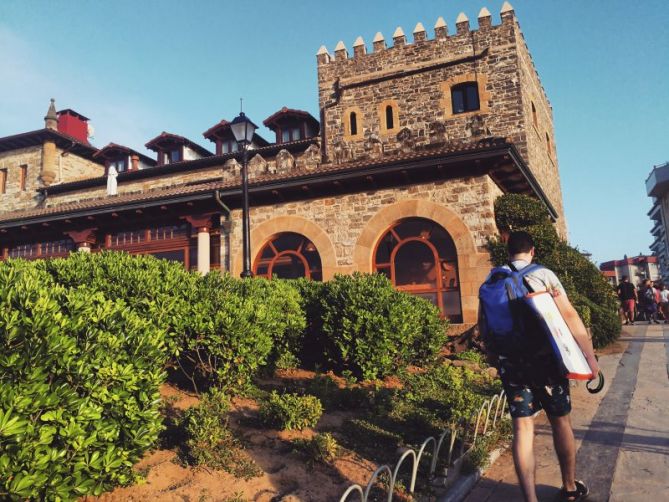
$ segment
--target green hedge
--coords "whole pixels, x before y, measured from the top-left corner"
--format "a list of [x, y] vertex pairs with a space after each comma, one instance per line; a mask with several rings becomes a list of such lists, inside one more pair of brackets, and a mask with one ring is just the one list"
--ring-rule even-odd
[[49, 275], [32, 263], [9, 261], [0, 264], [0, 427], [0, 498], [14, 500], [72, 500], [82, 495], [99, 493], [118, 484], [128, 484], [136, 478], [130, 468], [156, 440], [161, 427], [158, 390], [165, 377], [163, 367], [166, 358], [165, 333], [140, 317], [120, 299], [112, 301], [88, 287], [69, 289], [55, 284]]
[[67, 287], [86, 285], [105, 294], [107, 298], [124, 300], [137, 314], [153, 323], [161, 329], [165, 330], [168, 336], [166, 340], [170, 354], [177, 355], [179, 350], [177, 339], [190, 322], [190, 302], [198, 276], [185, 270], [180, 264], [156, 258], [150, 255], [131, 255], [124, 252], [105, 251], [100, 253], [72, 253], [68, 258], [39, 261], [37, 266], [42, 267], [52, 276], [57, 283]]
[[364, 274], [356, 273], [352, 275], [338, 275], [326, 284], [321, 301], [323, 344], [325, 361], [328, 366], [339, 371], [350, 371], [356, 378], [369, 379], [384, 377], [410, 364], [426, 365], [432, 361], [444, 343], [447, 323], [440, 318], [438, 310], [426, 301], [397, 291], [386, 277], [380, 274]]
[[[498, 227], [502, 232], [525, 230], [533, 236], [536, 246], [535, 261], [553, 270], [563, 284], [572, 303], [583, 319], [586, 326], [591, 327], [594, 347], [602, 347], [615, 340], [620, 335], [621, 325], [618, 313], [618, 303], [614, 291], [594, 264], [573, 247], [560, 238], [550, 220], [548, 212], [541, 202], [528, 196], [515, 194], [506, 194], [495, 201], [495, 216]], [[494, 264], [500, 265], [509, 261], [505, 245], [501, 239], [490, 241], [489, 248]]]

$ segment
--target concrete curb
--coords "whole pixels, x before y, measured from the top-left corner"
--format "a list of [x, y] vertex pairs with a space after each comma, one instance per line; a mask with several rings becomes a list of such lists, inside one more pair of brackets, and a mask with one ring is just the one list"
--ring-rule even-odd
[[[470, 493], [487, 469], [477, 469], [476, 471], [466, 476], [460, 478], [448, 489], [447, 493], [442, 496], [437, 498], [437, 502], [461, 502]], [[489, 460], [488, 465], [491, 466], [496, 462], [508, 446], [507, 446], [493, 450], [489, 455]]]

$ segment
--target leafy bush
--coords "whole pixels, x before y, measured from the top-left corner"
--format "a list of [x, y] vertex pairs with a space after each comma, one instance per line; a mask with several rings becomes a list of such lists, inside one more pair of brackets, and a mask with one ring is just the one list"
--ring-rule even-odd
[[486, 366], [486, 361], [485, 357], [482, 353], [475, 350], [465, 350], [454, 355], [457, 360], [470, 361], [476, 363], [483, 367]]
[[294, 286], [288, 281], [278, 279], [270, 280], [262, 278], [256, 278], [244, 280], [236, 280], [227, 275], [222, 280], [228, 283], [231, 289], [246, 299], [252, 298], [257, 306], [256, 321], [273, 339], [273, 349], [268, 361], [275, 366], [280, 359], [284, 364], [288, 361], [295, 361], [301, 351], [305, 334], [306, 320], [301, 305], [301, 296]]
[[53, 283], [51, 277], [33, 263], [10, 261], [0, 264], [0, 422], [0, 499], [71, 500], [86, 494], [97, 494], [118, 484], [127, 484], [136, 479], [131, 467], [156, 440], [161, 429], [158, 388], [165, 376], [163, 369], [166, 357], [165, 332], [137, 316], [122, 300], [111, 301], [90, 288], [67, 289]]
[[37, 262], [37, 266], [45, 269], [57, 283], [67, 287], [87, 286], [102, 293], [111, 300], [122, 299], [141, 317], [150, 321], [167, 333], [166, 342], [171, 355], [176, 355], [179, 350], [177, 339], [190, 322], [190, 300], [198, 275], [185, 270], [181, 264], [158, 259], [150, 255], [131, 255], [125, 252], [106, 251], [99, 253], [73, 253], [68, 257]]
[[395, 398], [391, 400], [392, 405], [391, 416], [407, 421], [416, 421], [424, 425], [442, 429], [452, 424], [467, 420], [476, 412], [484, 400], [501, 391], [499, 383], [486, 374], [475, 373], [465, 368], [461, 368], [448, 365], [441, 365], [433, 368], [428, 372], [408, 375], [403, 379], [404, 387], [397, 391]]
[[310, 463], [318, 462], [323, 463], [331, 463], [337, 458], [339, 451], [339, 446], [335, 438], [329, 433], [319, 433], [308, 440], [296, 440], [295, 443], [298, 448], [307, 454]]
[[186, 410], [183, 421], [187, 439], [185, 443], [187, 462], [193, 465], [204, 465], [212, 468], [225, 470], [236, 477], [248, 480], [261, 475], [262, 471], [243, 451], [240, 443], [234, 436], [228, 425], [229, 401], [222, 391], [215, 388], [204, 394], [199, 404]]
[[370, 379], [386, 376], [411, 363], [427, 364], [434, 359], [445, 338], [446, 323], [440, 319], [438, 311], [423, 300], [395, 290], [389, 280], [384, 275], [355, 273], [351, 275], [338, 275], [326, 284], [321, 305], [323, 313], [322, 329], [324, 337], [324, 348], [325, 360], [330, 367], [339, 371], [348, 370], [357, 378]]
[[321, 403], [316, 397], [311, 395], [301, 396], [291, 393], [279, 394], [274, 390], [267, 400], [261, 403], [260, 411], [260, 415], [262, 422], [271, 427], [277, 427], [285, 430], [302, 429], [315, 426], [321, 416], [323, 411]]
[[214, 385], [221, 387], [238, 389], [247, 385], [261, 366], [265, 365], [273, 345], [272, 325], [267, 323], [269, 306], [263, 304], [262, 298], [251, 294], [243, 296], [235, 279], [215, 273], [210, 273], [198, 280], [192, 299], [192, 312], [189, 321], [182, 334], [180, 342], [182, 353], [179, 359], [179, 366], [192, 383], [197, 392], [198, 387]]
[[[570, 299], [586, 324], [591, 327], [594, 347], [601, 347], [613, 341], [619, 336], [621, 325], [618, 313], [618, 305], [615, 293], [595, 265], [591, 262], [576, 249], [560, 239], [550, 220], [548, 213], [540, 201], [524, 195], [508, 194], [497, 199], [495, 203], [495, 218], [500, 231], [526, 230], [535, 239], [536, 249], [535, 261], [554, 271], [564, 286]], [[504, 244], [500, 239], [489, 242], [489, 247], [494, 263], [498, 265], [508, 262], [508, 258]]]

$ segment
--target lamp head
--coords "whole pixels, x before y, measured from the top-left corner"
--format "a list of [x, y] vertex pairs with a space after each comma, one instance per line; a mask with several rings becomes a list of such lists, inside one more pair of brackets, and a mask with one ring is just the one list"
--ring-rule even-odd
[[236, 141], [241, 144], [246, 145], [250, 144], [253, 138], [257, 126], [246, 116], [244, 112], [240, 112], [240, 114], [232, 121], [230, 126]]

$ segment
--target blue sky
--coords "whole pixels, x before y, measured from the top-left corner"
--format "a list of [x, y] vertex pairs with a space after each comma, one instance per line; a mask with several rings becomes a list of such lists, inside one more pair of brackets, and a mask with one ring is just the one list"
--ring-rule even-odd
[[[72, 108], [91, 118], [97, 147], [112, 141], [142, 150], [145, 142], [164, 130], [180, 134], [211, 148], [200, 134], [222, 118], [233, 118], [244, 95], [246, 112], [257, 124], [282, 106], [304, 109], [318, 117], [315, 54], [322, 43], [331, 51], [341, 38], [350, 49], [357, 35], [362, 35], [369, 46], [377, 30], [389, 39], [398, 25], [408, 34], [420, 20], [431, 35], [436, 18], [443, 15], [452, 33], [457, 15], [463, 10], [476, 25], [475, 18], [484, 4], [492, 13], [496, 25], [502, 0], [380, 1], [196, 1], [151, 0], [137, 1], [62, 1], [1, 0], [0, 5], [0, 136], [41, 128], [50, 97], [55, 97], [59, 108]], [[550, 1], [525, 0], [512, 2], [554, 111], [557, 149], [571, 243], [592, 252], [598, 262], [649, 251], [651, 222], [646, 215], [652, 201], [645, 195], [644, 182], [653, 165], [669, 161], [669, 5], [667, 1], [572, 0]]]

